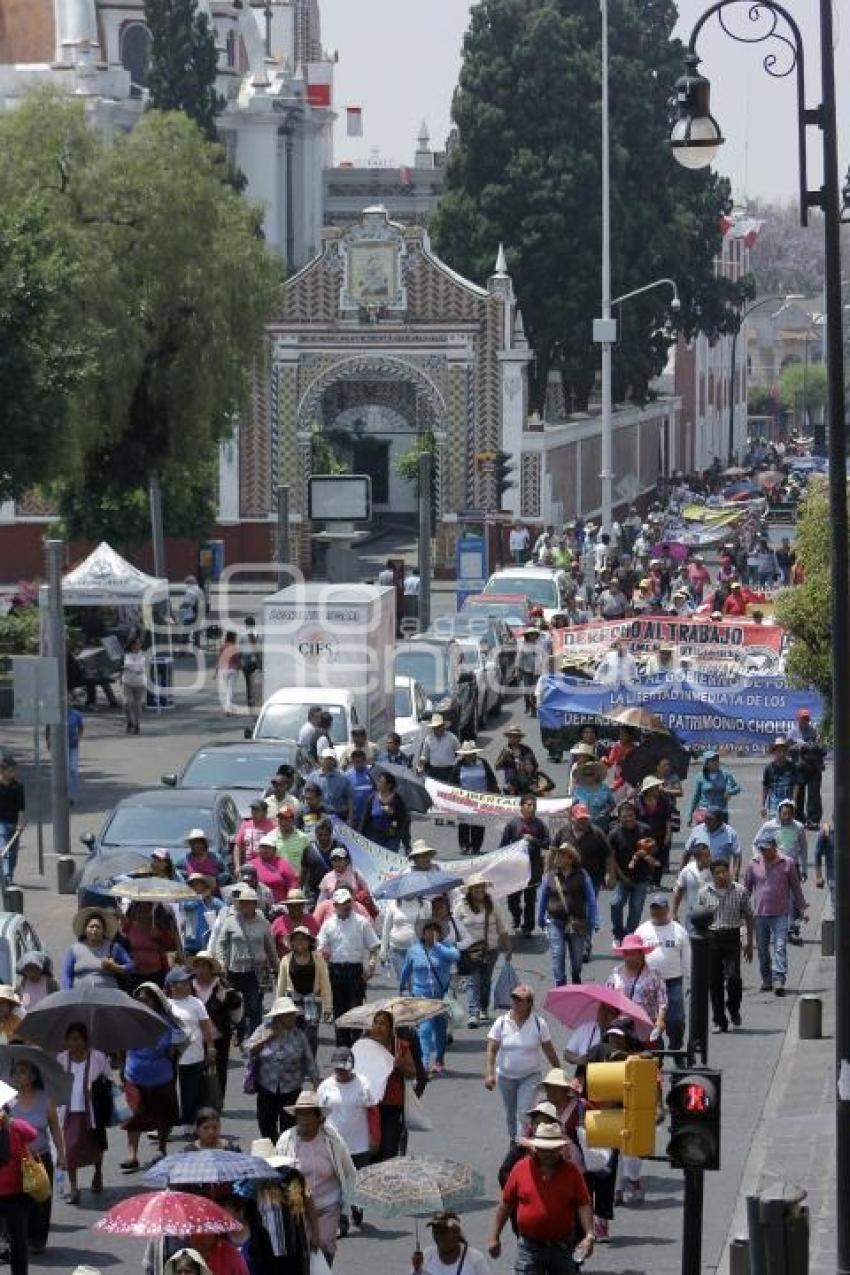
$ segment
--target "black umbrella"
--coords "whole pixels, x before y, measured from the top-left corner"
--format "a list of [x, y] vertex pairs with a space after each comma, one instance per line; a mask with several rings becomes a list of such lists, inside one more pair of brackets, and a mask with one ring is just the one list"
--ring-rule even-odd
[[655, 773], [659, 761], [665, 758], [669, 759], [676, 774], [682, 779], [686, 777], [691, 759], [690, 753], [681, 743], [676, 734], [652, 734], [646, 736], [640, 744], [623, 758], [620, 767], [623, 778], [633, 787], [638, 788], [644, 777]]
[[0, 1079], [11, 1084], [11, 1072], [17, 1062], [27, 1062], [37, 1069], [41, 1077], [47, 1095], [60, 1107], [69, 1104], [72, 1088], [72, 1076], [62, 1068], [55, 1058], [37, 1046], [14, 1043], [0, 1046]]
[[82, 1023], [87, 1030], [91, 1046], [107, 1053], [116, 1053], [126, 1049], [151, 1047], [159, 1041], [166, 1029], [164, 1019], [119, 989], [99, 987], [83, 982], [70, 990], [53, 993], [44, 998], [26, 1015], [24, 1033], [30, 1041], [54, 1052], [63, 1047], [66, 1032], [72, 1025]]
[[433, 803], [424, 781], [409, 769], [405, 767], [388, 763], [378, 762], [372, 768], [373, 775], [383, 773], [392, 777], [395, 781], [397, 794], [404, 802], [409, 812], [425, 813], [430, 809]]

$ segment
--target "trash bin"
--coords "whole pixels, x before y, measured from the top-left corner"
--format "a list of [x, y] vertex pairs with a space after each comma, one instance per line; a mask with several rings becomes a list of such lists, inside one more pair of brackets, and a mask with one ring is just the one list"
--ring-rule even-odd
[[173, 660], [170, 654], [158, 654], [151, 659], [150, 672], [151, 681], [156, 689], [148, 688], [147, 697], [147, 707], [159, 709], [170, 707], [173, 703], [172, 687], [173, 681]]

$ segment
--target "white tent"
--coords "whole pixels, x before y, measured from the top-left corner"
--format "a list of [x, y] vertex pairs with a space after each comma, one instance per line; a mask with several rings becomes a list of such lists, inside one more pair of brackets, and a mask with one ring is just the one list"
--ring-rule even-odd
[[101, 542], [81, 563], [63, 577], [62, 585], [63, 605], [68, 606], [117, 606], [147, 603], [151, 605], [168, 598], [168, 581], [149, 576], [124, 559], [105, 542]]

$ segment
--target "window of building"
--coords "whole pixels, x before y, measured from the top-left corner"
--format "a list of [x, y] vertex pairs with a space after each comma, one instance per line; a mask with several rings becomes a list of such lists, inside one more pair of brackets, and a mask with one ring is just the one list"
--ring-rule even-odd
[[119, 39], [121, 63], [130, 74], [132, 97], [139, 98], [147, 84], [147, 75], [152, 37], [146, 25], [140, 22], [135, 21], [126, 23], [122, 26]]

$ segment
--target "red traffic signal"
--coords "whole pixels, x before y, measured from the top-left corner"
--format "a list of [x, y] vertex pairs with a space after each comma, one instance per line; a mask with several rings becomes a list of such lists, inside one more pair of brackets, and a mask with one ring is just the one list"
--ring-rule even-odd
[[667, 1100], [671, 1114], [670, 1135], [667, 1152], [672, 1164], [683, 1169], [717, 1170], [720, 1166], [721, 1072], [707, 1068], [701, 1068], [682, 1073], [673, 1078]]

